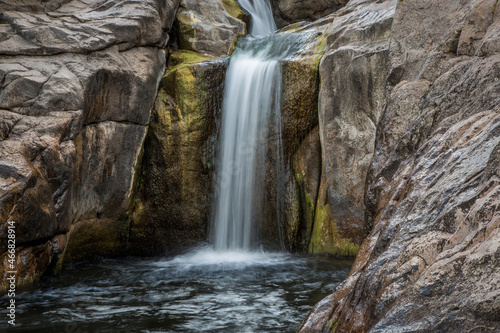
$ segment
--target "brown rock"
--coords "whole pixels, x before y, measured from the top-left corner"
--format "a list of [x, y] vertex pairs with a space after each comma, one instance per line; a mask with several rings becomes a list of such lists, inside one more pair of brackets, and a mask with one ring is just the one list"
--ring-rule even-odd
[[177, 252], [197, 244], [206, 239], [208, 225], [210, 218], [212, 191], [213, 191], [212, 174], [215, 161], [215, 148], [217, 131], [219, 124], [227, 62], [219, 59], [211, 60], [196, 54], [184, 51], [171, 55], [171, 65], [162, 80], [162, 85], [153, 109], [152, 117], [144, 149], [144, 156], [141, 168], [140, 190], [133, 215], [133, 223], [131, 233], [131, 242], [135, 253], [152, 253]]

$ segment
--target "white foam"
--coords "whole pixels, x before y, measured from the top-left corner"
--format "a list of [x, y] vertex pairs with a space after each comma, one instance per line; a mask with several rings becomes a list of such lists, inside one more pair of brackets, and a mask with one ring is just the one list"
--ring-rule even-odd
[[211, 266], [215, 268], [227, 267], [239, 269], [257, 265], [264, 266], [277, 265], [289, 263], [291, 257], [289, 254], [258, 251], [230, 250], [222, 251], [215, 250], [211, 247], [205, 247], [183, 255], [180, 255], [172, 259], [161, 261], [154, 264], [160, 267], [172, 267], [188, 269], [195, 267], [204, 267]]

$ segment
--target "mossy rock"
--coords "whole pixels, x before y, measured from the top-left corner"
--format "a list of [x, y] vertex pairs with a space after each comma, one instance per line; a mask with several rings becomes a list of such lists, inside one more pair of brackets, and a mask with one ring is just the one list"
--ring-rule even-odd
[[318, 204], [316, 210], [314, 225], [308, 252], [312, 254], [326, 254], [344, 257], [355, 257], [359, 249], [359, 245], [354, 244], [351, 240], [343, 238], [340, 235], [337, 227], [333, 219], [330, 206]]
[[63, 258], [63, 264], [75, 261], [100, 257], [114, 257], [125, 254], [126, 248], [126, 235], [128, 232], [128, 221], [115, 220], [109, 219], [95, 219], [93, 220], [88, 220], [75, 223], [71, 228], [68, 243]]
[[234, 17], [244, 22], [248, 23], [249, 19], [249, 15], [243, 10], [235, 0], [221, 0], [224, 7], [229, 14]]

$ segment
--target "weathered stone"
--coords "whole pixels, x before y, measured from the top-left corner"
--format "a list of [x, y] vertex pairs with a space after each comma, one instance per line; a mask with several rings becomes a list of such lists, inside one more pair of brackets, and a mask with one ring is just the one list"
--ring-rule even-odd
[[[498, 43], [498, 15], [482, 1], [399, 1], [392, 29], [386, 90], [387, 102], [378, 127], [375, 154], [367, 176], [365, 221], [374, 227], [361, 248], [349, 277], [334, 293], [315, 307], [302, 327], [302, 332], [332, 331], [339, 332], [391, 332], [400, 331], [419, 332], [494, 331], [500, 329], [498, 286], [500, 278], [498, 266], [500, 218], [498, 213], [500, 188], [498, 165], [500, 153], [500, 80], [500, 56], [493, 45]], [[481, 58], [468, 56], [478, 53], [487, 42], [489, 46]], [[485, 19], [474, 28], [470, 26], [478, 17]]]
[[243, 11], [239, 7], [233, 0], [208, 0], [204, 1], [190, 0], [181, 0], [179, 9], [176, 17], [178, 30], [177, 39], [177, 44], [180, 49], [194, 51], [206, 55], [217, 57], [223, 57], [229, 55], [238, 37], [243, 36], [246, 32], [246, 26], [243, 20], [245, 16]]
[[[105, 225], [120, 223], [127, 227], [126, 211], [130, 206], [136, 169], [157, 87], [165, 67], [165, 52], [159, 48], [165, 46], [168, 32], [173, 23], [178, 1], [105, 1], [101, 2], [75, 1], [6, 1], [1, 2], [0, 53], [0, 136], [0, 246], [5, 249], [7, 237], [6, 221], [16, 221], [18, 253], [29, 253], [21, 256], [24, 264], [34, 261], [27, 269], [20, 267], [18, 277], [20, 281], [29, 281], [55, 266], [66, 245], [63, 241], [56, 251], [48, 249], [53, 236], [67, 234], [73, 222], [88, 220]], [[83, 229], [72, 230], [73, 242]]]
[[321, 87], [319, 103], [319, 121], [325, 169], [325, 175], [328, 187], [328, 201], [331, 207], [333, 219], [341, 236], [359, 245], [368, 232], [363, 219], [363, 195], [366, 175], [373, 153], [376, 127], [381, 116], [384, 99], [384, 88], [389, 38], [396, 1], [386, 1], [380, 4], [372, 2], [363, 2], [359, 5], [354, 1], [334, 15], [334, 21], [329, 25], [326, 52], [320, 64]]
[[167, 32], [170, 28], [178, 1], [134, 0], [130, 1], [108, 0], [99, 2], [78, 0], [68, 1], [52, 1], [46, 4], [38, 1], [26, 1], [20, 2], [12, 0], [2, 1], [1, 8], [0, 21], [7, 24], [0, 25], [0, 54], [9, 55], [43, 55], [65, 53], [86, 53], [104, 49], [117, 44], [122, 51], [137, 46], [156, 46], [165, 47], [168, 40]]
[[300, 21], [313, 21], [321, 18], [339, 9], [346, 4], [350, 0], [323, 0], [319, 1], [315, 0], [271, 0], [271, 4], [273, 8], [273, 12], [278, 28]]
[[[61, 259], [64, 248], [66, 247], [67, 239], [66, 235], [55, 235], [52, 239], [42, 242], [42, 244], [33, 246], [21, 246], [16, 248], [16, 257], [14, 263], [14, 269], [8, 268], [12, 264], [9, 261], [8, 252], [3, 253], [0, 257], [0, 276], [4, 282], [7, 278], [13, 274], [8, 274], [9, 271], [16, 271], [16, 287], [23, 287], [31, 284], [35, 281], [50, 267], [54, 267]], [[0, 292], [5, 292], [9, 287], [7, 283], [0, 284]]]
[[123, 223], [121, 219], [111, 219], [102, 218], [98, 219], [89, 219], [84, 221], [80, 221], [72, 225], [69, 234], [68, 246], [66, 247], [63, 259], [63, 263], [85, 259], [91, 259], [99, 257], [115, 257], [119, 255], [123, 255], [127, 253], [127, 247], [125, 246], [129, 232], [128, 225]]

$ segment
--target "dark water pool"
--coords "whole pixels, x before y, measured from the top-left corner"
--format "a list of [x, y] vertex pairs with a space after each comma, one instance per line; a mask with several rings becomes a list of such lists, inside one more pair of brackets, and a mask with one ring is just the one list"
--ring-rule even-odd
[[[348, 273], [353, 261], [321, 257], [316, 258], [284, 254], [236, 252], [217, 253], [209, 249], [203, 249], [196, 252], [174, 258], [149, 258], [145, 259], [131, 258], [75, 265], [63, 271], [61, 275], [44, 279], [39, 289], [22, 293], [16, 296], [17, 310], [16, 327], [8, 330], [6, 316], [0, 323], [0, 331], [15, 332], [65, 332], [69, 333], [112, 332], [295, 332], [312, 306], [330, 292]], [[4, 295], [0, 300], [0, 304], [7, 304], [7, 299]]]

